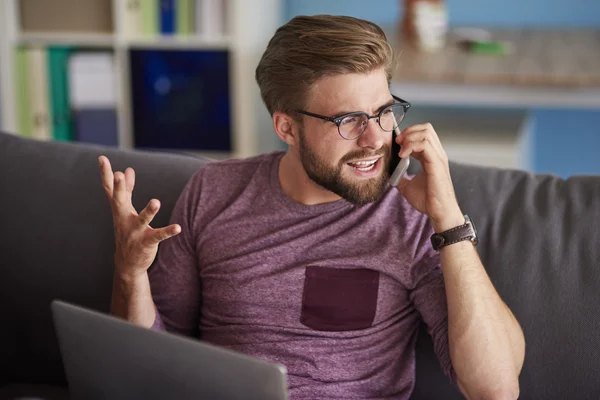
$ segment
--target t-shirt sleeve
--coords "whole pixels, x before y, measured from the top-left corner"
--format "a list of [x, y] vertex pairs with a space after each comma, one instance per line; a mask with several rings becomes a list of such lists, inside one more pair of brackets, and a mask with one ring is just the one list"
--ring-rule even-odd
[[164, 330], [188, 336], [197, 336], [201, 304], [201, 283], [199, 275], [198, 261], [194, 237], [194, 224], [200, 188], [201, 174], [197, 172], [185, 187], [174, 208], [170, 220], [171, 224], [178, 223], [181, 227], [181, 233], [164, 241], [159, 245], [158, 256], [149, 271], [149, 277], [152, 295], [156, 310], [156, 319], [151, 329]]
[[448, 328], [448, 315], [446, 293], [439, 255], [430, 245], [429, 236], [434, 232], [427, 230], [418, 246], [418, 250], [412, 269], [412, 276], [413, 286], [410, 293], [411, 300], [421, 315], [433, 342], [434, 351], [437, 356], [445, 374], [456, 384], [456, 375], [452, 366], [449, 349]]

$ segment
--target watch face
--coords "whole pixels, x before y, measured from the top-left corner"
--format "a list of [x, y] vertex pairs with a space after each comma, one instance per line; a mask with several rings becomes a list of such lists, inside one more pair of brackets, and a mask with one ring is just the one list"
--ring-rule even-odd
[[473, 232], [473, 236], [471, 240], [476, 246], [478, 243], [478, 236], [476, 227], [472, 220], [467, 216], [465, 215], [466, 222], [467, 221], [470, 225], [471, 227]]

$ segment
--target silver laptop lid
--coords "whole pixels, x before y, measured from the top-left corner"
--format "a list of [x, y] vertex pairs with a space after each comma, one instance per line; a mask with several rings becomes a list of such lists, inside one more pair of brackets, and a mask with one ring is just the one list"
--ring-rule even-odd
[[153, 331], [101, 313], [60, 301], [53, 301], [51, 307], [72, 400], [117, 399], [236, 399], [287, 400], [286, 370], [284, 366], [245, 355], [195, 340], [164, 332]]

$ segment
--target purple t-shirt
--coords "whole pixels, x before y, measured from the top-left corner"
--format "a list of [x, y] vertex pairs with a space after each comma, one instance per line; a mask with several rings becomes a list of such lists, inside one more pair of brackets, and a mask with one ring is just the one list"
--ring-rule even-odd
[[308, 206], [295, 202], [283, 193], [278, 177], [279, 162], [284, 152], [277, 152], [243, 160], [230, 160], [207, 165], [196, 173], [185, 188], [173, 212], [172, 221], [181, 225], [182, 233], [162, 243], [156, 261], [149, 273], [153, 298], [158, 311], [154, 327], [200, 338], [204, 341], [254, 356], [281, 363], [287, 367], [290, 398], [335, 398], [408, 399], [415, 382], [415, 346], [420, 320], [425, 322], [432, 337], [436, 353], [446, 374], [455, 380], [448, 349], [447, 308], [439, 256], [431, 247], [429, 238], [433, 231], [426, 217], [411, 207], [395, 188], [390, 187], [381, 200], [359, 207], [342, 199], [331, 203]]

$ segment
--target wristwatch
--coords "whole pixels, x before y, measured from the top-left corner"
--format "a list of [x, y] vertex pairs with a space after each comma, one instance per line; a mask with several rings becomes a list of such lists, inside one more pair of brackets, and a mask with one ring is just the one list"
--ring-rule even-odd
[[470, 240], [474, 246], [478, 244], [477, 232], [475, 226], [467, 214], [464, 215], [465, 220], [465, 224], [459, 226], [440, 233], [434, 233], [431, 237], [432, 248], [437, 251], [446, 246], [466, 240]]

